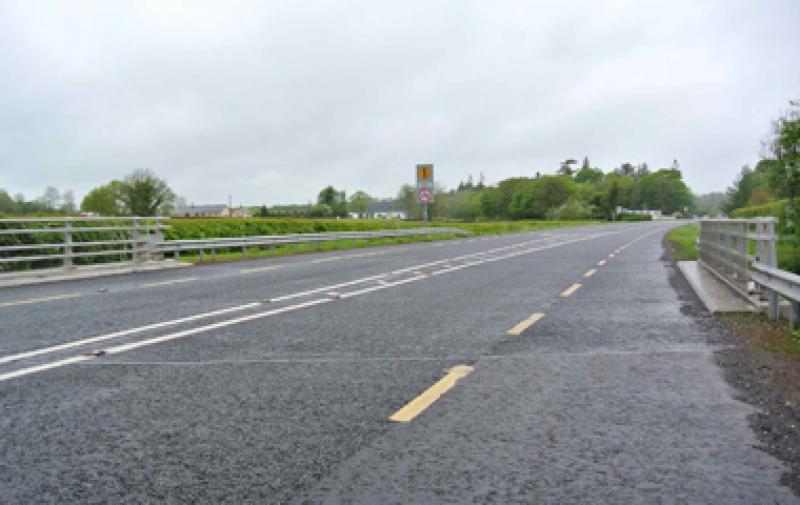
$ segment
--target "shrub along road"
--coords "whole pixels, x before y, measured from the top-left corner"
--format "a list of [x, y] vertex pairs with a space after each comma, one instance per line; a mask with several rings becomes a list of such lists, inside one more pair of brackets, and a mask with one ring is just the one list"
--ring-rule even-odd
[[636, 223], [319, 254], [3, 290], [0, 294], [0, 455], [0, 503], [74, 502], [103, 503], [428, 502], [607, 502], [797, 503], [788, 489], [779, 485], [782, 463], [758, 449], [746, 419], [752, 408], [734, 399], [711, 356], [715, 350], [668, 282], [674, 270], [661, 260], [661, 239], [672, 224]]

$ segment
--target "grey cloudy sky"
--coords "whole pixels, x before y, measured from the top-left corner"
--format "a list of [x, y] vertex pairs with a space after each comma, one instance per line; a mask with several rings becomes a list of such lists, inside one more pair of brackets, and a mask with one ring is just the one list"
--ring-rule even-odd
[[800, 97], [800, 4], [797, 0], [539, 1], [220, 1], [54, 2], [0, 0], [0, 187], [35, 198], [48, 185], [75, 190], [79, 197], [91, 188], [139, 167], [150, 167], [179, 193], [195, 203], [224, 202], [230, 194], [236, 204], [306, 202], [328, 183], [351, 192], [361, 188], [376, 196], [393, 196], [402, 183], [412, 181], [415, 162], [434, 162], [438, 181], [451, 187], [468, 174], [484, 173], [487, 181], [554, 171], [563, 158], [589, 156], [592, 164], [608, 170], [625, 161], [665, 168], [677, 157], [689, 186], [696, 192], [725, 189], [743, 164], [757, 161], [760, 141], [789, 99]]

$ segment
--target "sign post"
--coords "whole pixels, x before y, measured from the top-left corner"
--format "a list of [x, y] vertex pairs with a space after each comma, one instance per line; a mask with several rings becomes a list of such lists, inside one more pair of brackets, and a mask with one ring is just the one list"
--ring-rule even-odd
[[423, 219], [427, 224], [428, 218], [428, 204], [432, 203], [434, 199], [434, 187], [433, 164], [418, 164], [416, 167], [416, 186], [417, 190], [416, 194], [418, 202], [423, 205]]

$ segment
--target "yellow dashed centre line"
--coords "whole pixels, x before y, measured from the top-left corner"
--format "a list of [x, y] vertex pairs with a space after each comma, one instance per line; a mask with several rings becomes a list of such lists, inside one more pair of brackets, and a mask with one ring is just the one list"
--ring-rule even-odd
[[470, 374], [475, 368], [465, 365], [459, 365], [450, 369], [444, 377], [430, 387], [416, 398], [407, 404], [390, 417], [389, 420], [395, 422], [410, 422], [439, 399], [444, 394], [455, 386], [458, 380]]
[[0, 303], [0, 307], [7, 307], [23, 305], [32, 304], [50, 301], [60, 300], [80, 297], [82, 295], [79, 293], [73, 293], [69, 294], [57, 295], [39, 298]]
[[597, 266], [602, 266], [606, 264], [606, 260], [602, 260], [597, 263]]
[[559, 295], [563, 298], [569, 297], [579, 289], [583, 286], [579, 283], [575, 283]]
[[521, 334], [525, 330], [543, 318], [545, 314], [541, 313], [534, 313], [528, 318], [519, 323], [509, 330], [507, 332], [508, 335], [516, 336]]
[[199, 280], [199, 277], [190, 277], [188, 278], [176, 279], [165, 281], [150, 283], [139, 284], [138, 288], [150, 288], [166, 286], [175, 284], [186, 283], [195, 281]]
[[588, 278], [595, 274], [597, 271], [597, 269], [593, 269], [595, 268], [591, 269], [584, 274], [584, 277]]

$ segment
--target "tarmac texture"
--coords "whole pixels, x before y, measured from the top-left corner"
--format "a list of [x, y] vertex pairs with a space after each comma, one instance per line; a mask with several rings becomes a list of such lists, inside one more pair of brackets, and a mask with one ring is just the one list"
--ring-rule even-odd
[[[737, 400], [712, 357], [720, 344], [710, 343], [692, 315], [685, 312], [670, 279], [674, 269], [661, 259], [661, 241], [670, 223], [636, 223], [325, 253], [4, 289], [0, 298], [0, 503], [799, 503], [789, 489], [779, 484], [783, 464], [760, 449], [747, 421], [754, 408]], [[389, 419], [406, 405], [415, 413], [406, 423]]]

